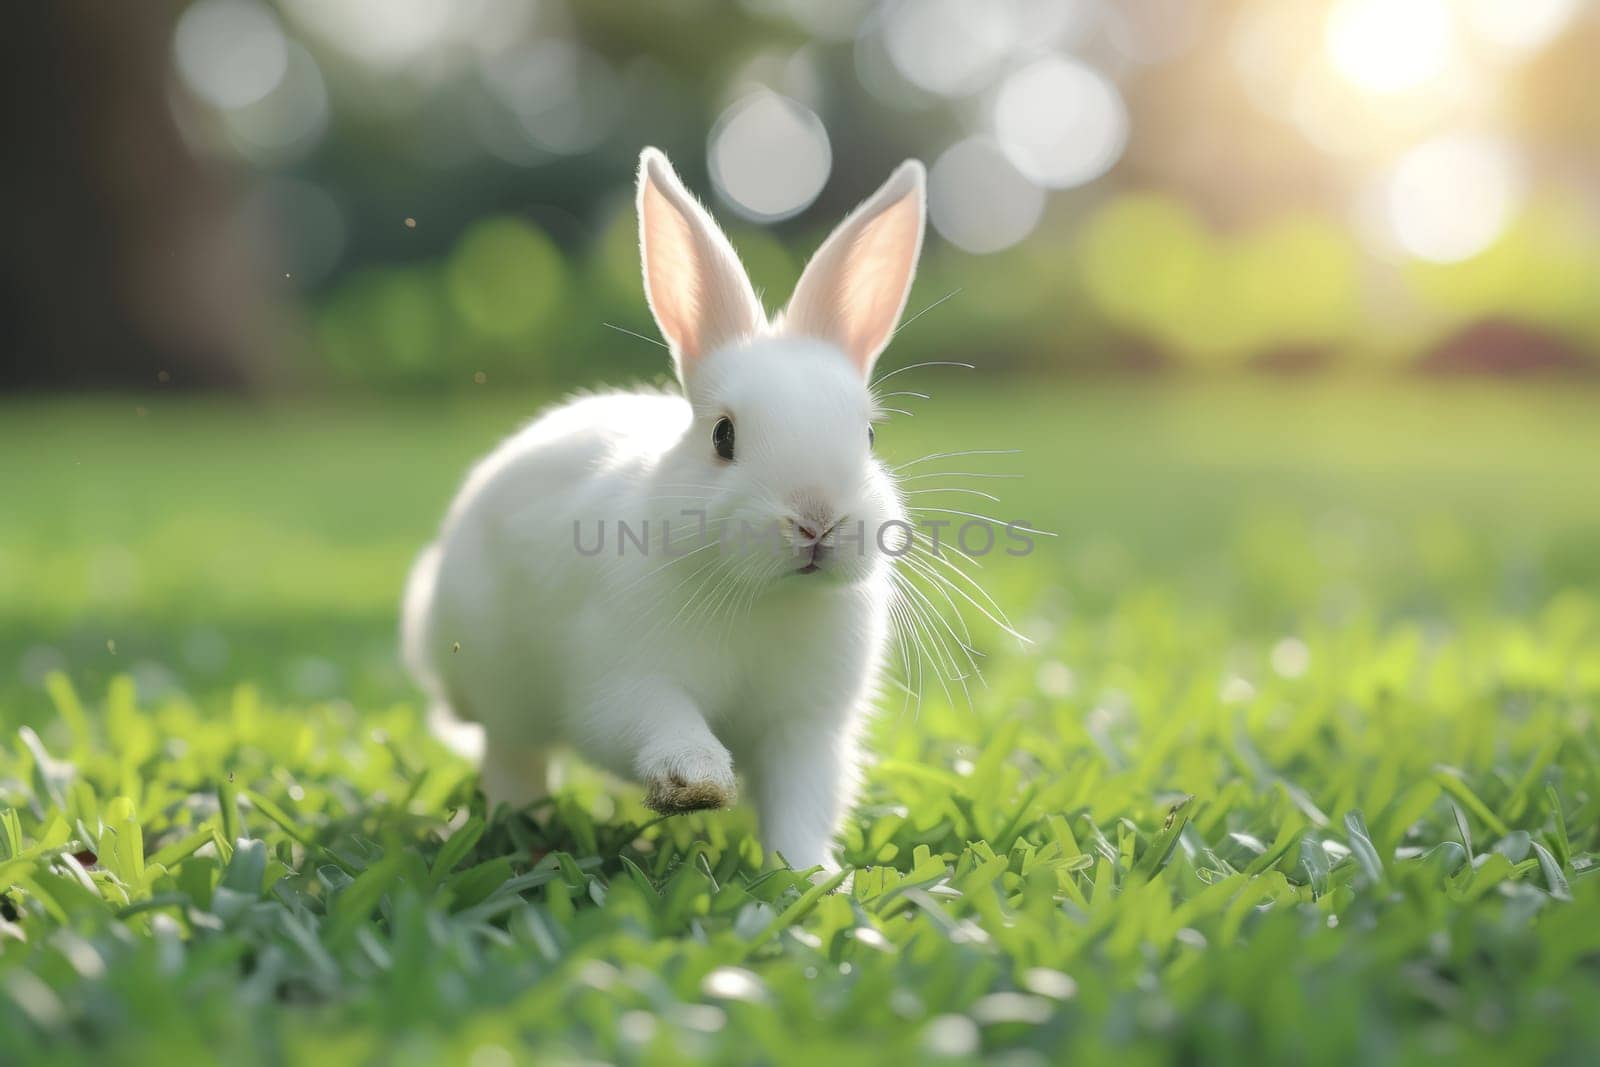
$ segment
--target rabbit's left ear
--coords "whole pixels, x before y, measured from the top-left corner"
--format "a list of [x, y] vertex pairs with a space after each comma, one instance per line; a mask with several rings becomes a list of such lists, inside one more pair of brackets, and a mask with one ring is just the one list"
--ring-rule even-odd
[[765, 314], [732, 247], [706, 211], [684, 188], [664, 154], [653, 148], [645, 148], [640, 157], [637, 198], [644, 286], [648, 304], [673, 354], [680, 379], [685, 380], [699, 360], [717, 349], [758, 333], [766, 324]]
[[870, 197], [836, 228], [807, 264], [784, 316], [785, 332], [824, 339], [840, 346], [866, 375], [891, 338], [906, 303], [922, 243], [925, 212], [925, 172], [921, 163], [909, 159]]

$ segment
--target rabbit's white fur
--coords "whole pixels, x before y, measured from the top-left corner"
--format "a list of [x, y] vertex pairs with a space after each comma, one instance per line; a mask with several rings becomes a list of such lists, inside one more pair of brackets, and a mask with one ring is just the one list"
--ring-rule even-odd
[[[584, 396], [545, 414], [475, 466], [408, 582], [403, 624], [406, 661], [435, 704], [436, 719], [478, 722], [484, 731], [483, 776], [491, 801], [527, 802], [543, 792], [546, 751], [565, 743], [599, 766], [647, 785], [651, 804], [670, 812], [732, 803], [737, 767], [754, 795], [765, 845], [797, 867], [831, 866], [830, 842], [853, 797], [858, 739], [888, 637], [892, 558], [905, 517], [898, 491], [870, 451], [868, 373], [902, 312], [923, 235], [922, 166], [910, 161], [841, 226], [810, 262], [786, 313], [769, 324], [730, 245], [657, 151], [641, 156], [638, 197], [646, 294], [674, 358], [685, 395], [645, 391]], [[734, 460], [720, 458], [712, 429], [724, 415], [734, 420]], [[741, 522], [759, 531], [780, 529], [790, 551], [777, 552], [759, 536], [740, 542]], [[838, 522], [811, 570], [810, 536]], [[620, 536], [618, 521], [649, 536], [648, 552]]]

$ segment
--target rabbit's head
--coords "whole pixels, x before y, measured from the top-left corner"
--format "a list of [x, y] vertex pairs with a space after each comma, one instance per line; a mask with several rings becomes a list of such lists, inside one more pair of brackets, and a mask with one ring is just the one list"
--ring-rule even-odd
[[707, 510], [723, 521], [725, 540], [733, 523], [751, 551], [749, 567], [765, 578], [826, 583], [860, 581], [905, 548], [910, 538], [899, 496], [885, 468], [872, 457], [874, 405], [870, 389], [872, 367], [896, 328], [912, 282], [924, 230], [925, 170], [915, 160], [902, 164], [881, 188], [840, 224], [809, 262], [785, 311], [769, 320], [730, 244], [701, 205], [686, 191], [662, 153], [646, 148], [639, 163], [638, 202], [645, 292], [693, 411], [693, 424], [679, 447], [680, 466], [707, 497]]

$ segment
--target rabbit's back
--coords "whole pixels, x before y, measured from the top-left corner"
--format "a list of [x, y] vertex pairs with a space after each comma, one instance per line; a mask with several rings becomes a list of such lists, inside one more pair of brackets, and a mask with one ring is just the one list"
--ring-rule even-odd
[[619, 475], [628, 480], [649, 469], [682, 435], [691, 418], [690, 406], [681, 396], [663, 392], [614, 392], [581, 395], [545, 413], [507, 440], [475, 466], [452, 505], [444, 530], [447, 537], [455, 526], [477, 519], [498, 522], [524, 513], [523, 504], [532, 500], [560, 510], [562, 502], [604, 491], [604, 475]]
[[693, 415], [682, 397], [662, 392], [618, 392], [580, 396], [543, 414], [475, 465], [451, 506], [437, 542], [425, 552], [414, 571], [405, 603], [407, 662], [420, 682], [462, 719], [495, 719], [497, 707], [534, 680], [559, 688], [573, 649], [562, 649], [563, 621], [577, 616], [593, 593], [574, 566], [574, 525], [595, 516], [631, 515], [637, 486], [681, 436]]

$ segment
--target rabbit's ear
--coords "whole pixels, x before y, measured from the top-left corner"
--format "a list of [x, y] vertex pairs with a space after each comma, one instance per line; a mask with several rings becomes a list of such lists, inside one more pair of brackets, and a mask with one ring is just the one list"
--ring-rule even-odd
[[766, 316], [732, 247], [704, 208], [685, 190], [663, 152], [647, 147], [640, 156], [637, 199], [645, 295], [656, 321], [673, 352], [680, 376], [697, 360], [723, 344], [760, 332]]
[[925, 171], [920, 162], [909, 160], [901, 165], [877, 192], [845, 219], [814, 255], [803, 272], [785, 316], [785, 329], [790, 333], [821, 338], [839, 345], [866, 374], [893, 334], [907, 300], [923, 237], [925, 209]]

